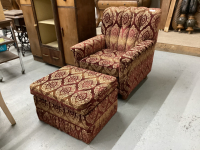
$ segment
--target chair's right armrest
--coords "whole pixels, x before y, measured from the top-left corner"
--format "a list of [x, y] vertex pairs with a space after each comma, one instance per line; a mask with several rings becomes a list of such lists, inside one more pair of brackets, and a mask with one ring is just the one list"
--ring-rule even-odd
[[80, 67], [79, 61], [88, 56], [94, 54], [94, 53], [103, 49], [105, 49], [105, 35], [99, 35], [97, 36], [96, 36], [87, 40], [82, 42], [75, 45], [70, 48], [74, 55], [75, 61], [76, 66]]

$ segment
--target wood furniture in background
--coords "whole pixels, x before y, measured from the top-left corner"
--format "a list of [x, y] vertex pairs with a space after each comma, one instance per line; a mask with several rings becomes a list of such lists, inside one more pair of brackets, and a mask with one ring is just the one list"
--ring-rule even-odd
[[179, 32], [186, 27], [185, 26], [187, 20], [186, 15], [187, 15], [189, 10], [190, 0], [183, 0], [182, 2], [180, 11], [181, 13], [180, 18], [179, 16], [177, 23], [178, 21], [178, 24], [177, 28]]
[[196, 25], [197, 28], [200, 28], [200, 1], [197, 8], [197, 11], [195, 15], [195, 18], [197, 22]]
[[39, 41], [39, 36], [37, 31], [34, 25], [35, 25], [35, 21], [33, 12], [31, 4], [31, 1], [29, 0], [21, 0], [20, 3], [21, 3], [21, 7], [23, 12], [24, 19], [26, 26], [27, 31], [29, 36], [29, 40], [32, 54], [33, 54], [34, 59], [38, 61], [42, 61], [43, 63], [41, 49]]
[[162, 3], [161, 9], [162, 11], [160, 24], [159, 29], [163, 30], [165, 27], [168, 14], [171, 2], [171, 0], [164, 0]]
[[21, 50], [23, 56], [25, 56], [25, 52], [28, 51], [30, 51], [30, 45], [27, 32], [24, 20], [24, 16], [23, 15], [22, 10], [10, 10], [8, 11], [4, 11], [5, 17], [13, 20], [14, 24], [13, 25], [14, 30], [16, 31], [18, 40], [19, 40], [18, 42], [20, 46], [20, 50]]
[[62, 67], [66, 64], [74, 65], [74, 58], [72, 52], [70, 51], [70, 47], [79, 42], [83, 41], [96, 35], [95, 16], [94, 0], [66, 0], [68, 1], [60, 0], [20, 0], [21, 6], [23, 12], [28, 34], [32, 52], [36, 60], [40, 60], [53, 65]]
[[0, 106], [5, 114], [12, 125], [15, 125], [16, 123], [12, 115], [6, 105], [1, 94], [1, 90], [0, 92]]
[[1, 4], [1, 0], [0, 2], [0, 20], [5, 20], [5, 16], [3, 10], [3, 8]]
[[117, 7], [122, 6], [131, 7], [129, 6], [135, 7], [139, 7], [143, 6], [146, 7], [150, 7], [151, 3], [151, 0], [95, 0], [95, 3], [97, 12], [96, 27], [98, 27], [100, 22], [102, 21], [103, 12], [106, 8], [111, 7]]
[[14, 0], [1, 0], [2, 5], [4, 9], [10, 10], [15, 9], [19, 9], [19, 7], [16, 1]]
[[194, 16], [197, 11], [198, 5], [198, 0], [192, 0], [190, 1], [189, 10], [189, 16], [187, 22], [187, 27], [186, 31], [190, 34], [194, 31], [195, 23], [196, 25], [196, 20]]
[[176, 0], [172, 0], [171, 3], [169, 11], [167, 18], [167, 19], [164, 30], [166, 32], [168, 32], [170, 24], [172, 19], [172, 14], [173, 16], [174, 9], [176, 2]]
[[175, 10], [172, 21], [172, 27], [176, 32], [177, 28], [178, 22], [177, 24], [178, 19], [180, 16], [180, 12], [181, 8], [182, 0], [177, 0], [177, 4]]

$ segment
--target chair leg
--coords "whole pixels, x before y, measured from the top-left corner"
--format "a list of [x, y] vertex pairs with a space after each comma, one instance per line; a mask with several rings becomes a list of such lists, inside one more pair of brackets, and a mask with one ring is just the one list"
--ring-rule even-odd
[[16, 123], [12, 115], [6, 105], [1, 94], [1, 91], [0, 94], [0, 106], [4, 112], [8, 119], [12, 125], [15, 125]]
[[124, 100], [127, 100], [128, 96], [122, 96], [123, 101]]

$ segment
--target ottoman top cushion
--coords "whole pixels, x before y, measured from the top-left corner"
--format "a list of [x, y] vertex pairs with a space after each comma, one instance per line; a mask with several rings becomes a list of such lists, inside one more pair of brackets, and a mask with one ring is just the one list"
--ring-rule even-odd
[[39, 80], [38, 80], [30, 85], [31, 94], [36, 95], [46, 100], [55, 102], [60, 105], [65, 106], [75, 112], [79, 114], [85, 115], [93, 109], [97, 105], [109, 95], [113, 90], [117, 88], [118, 84], [117, 79], [114, 77], [107, 75], [88, 70], [68, 65]]

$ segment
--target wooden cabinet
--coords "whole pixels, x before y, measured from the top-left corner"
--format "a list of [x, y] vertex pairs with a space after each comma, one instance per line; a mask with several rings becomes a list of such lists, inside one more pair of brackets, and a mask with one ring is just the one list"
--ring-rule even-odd
[[28, 33], [31, 49], [33, 56], [38, 58], [41, 59], [42, 57], [40, 45], [38, 38], [38, 34], [36, 29], [34, 25], [35, 25], [35, 22], [32, 9], [30, 1], [26, 0], [28, 1], [22, 0], [22, 5], [21, 7], [23, 11], [24, 21], [25, 19], [26, 28]]
[[[33, 11], [32, 13], [32, 17], [34, 21], [26, 23], [26, 26], [30, 26], [30, 32], [28, 31], [29, 37], [33, 36], [32, 34], [32, 30], [36, 31], [38, 36], [33, 39], [29, 38], [30, 42], [35, 40], [39, 42], [39, 51], [41, 52], [41, 56], [44, 62], [58, 66], [63, 66], [66, 64], [74, 65], [74, 58], [73, 54], [70, 50], [70, 47], [78, 43], [88, 39], [92, 37], [96, 36], [95, 15], [95, 7], [94, 0], [66, 0], [68, 1], [62, 0], [30, 0], [31, 6]], [[26, 7], [30, 4], [25, 3], [29, 0], [20, 0], [23, 8], [24, 14], [27, 12]], [[25, 18], [25, 21], [29, 19]]]
[[[75, 9], [73, 9], [65, 7], [58, 7], [58, 12], [59, 16], [62, 39], [63, 45], [65, 56], [65, 60], [67, 64], [74, 65], [74, 58], [73, 53], [70, 49], [70, 47], [78, 43], [79, 42], [78, 38], [77, 27], [76, 20]], [[66, 19], [63, 19], [64, 18]]]

